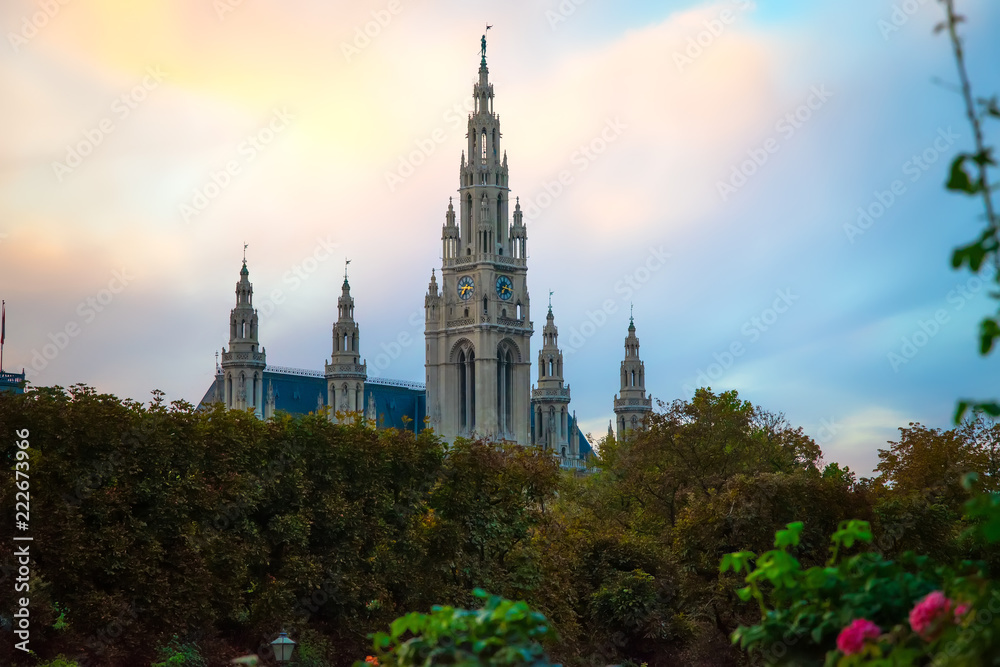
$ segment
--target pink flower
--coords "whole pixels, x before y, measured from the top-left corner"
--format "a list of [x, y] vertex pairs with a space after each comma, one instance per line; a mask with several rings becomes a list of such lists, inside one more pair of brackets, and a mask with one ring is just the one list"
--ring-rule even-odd
[[961, 623], [961, 617], [965, 615], [970, 609], [970, 605], [966, 603], [962, 603], [957, 606], [954, 611], [955, 623]]
[[860, 652], [864, 644], [867, 639], [877, 639], [880, 635], [880, 628], [872, 622], [865, 619], [855, 619], [851, 624], [843, 629], [838, 636], [837, 641], [837, 648], [846, 655], [852, 655]]
[[945, 597], [943, 591], [935, 591], [930, 593], [917, 603], [909, 614], [909, 621], [912, 629], [926, 639], [932, 639], [934, 626], [940, 617], [950, 611], [952, 606], [952, 601]]

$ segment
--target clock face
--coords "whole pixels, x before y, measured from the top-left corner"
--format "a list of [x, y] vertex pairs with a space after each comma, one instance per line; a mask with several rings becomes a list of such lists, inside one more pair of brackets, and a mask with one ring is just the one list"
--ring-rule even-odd
[[457, 282], [457, 289], [459, 297], [463, 300], [467, 300], [473, 296], [475, 287], [474, 279], [470, 276], [464, 276]]
[[496, 291], [498, 296], [503, 300], [508, 300], [512, 297], [513, 291], [513, 287], [512, 282], [508, 276], [499, 276], [496, 281]]

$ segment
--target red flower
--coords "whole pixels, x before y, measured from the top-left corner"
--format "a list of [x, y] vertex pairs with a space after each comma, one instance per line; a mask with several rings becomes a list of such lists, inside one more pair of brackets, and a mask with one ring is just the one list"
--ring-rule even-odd
[[851, 624], [843, 629], [838, 636], [837, 641], [837, 648], [846, 655], [852, 655], [860, 652], [866, 640], [871, 639], [878, 639], [881, 632], [879, 627], [872, 622], [865, 619], [855, 619]]
[[378, 659], [376, 657], [372, 656], [366, 656], [365, 661], [367, 663], [373, 666], [374, 667], [378, 667], [379, 663]]
[[940, 618], [952, 609], [952, 601], [947, 598], [942, 591], [935, 591], [930, 593], [916, 604], [909, 614], [909, 620], [912, 630], [925, 639], [933, 639], [935, 626]]

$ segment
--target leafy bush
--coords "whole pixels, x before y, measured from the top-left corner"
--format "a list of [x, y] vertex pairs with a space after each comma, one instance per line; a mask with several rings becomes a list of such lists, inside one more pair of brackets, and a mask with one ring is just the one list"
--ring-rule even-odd
[[[411, 613], [396, 619], [391, 625], [389, 633], [375, 633], [373, 645], [379, 664], [385, 667], [436, 664], [488, 665], [526, 665], [541, 667], [551, 664], [540, 641], [555, 638], [543, 614], [531, 610], [525, 602], [515, 602], [496, 596], [490, 596], [478, 588], [473, 595], [486, 600], [483, 609], [467, 610], [444, 606], [435, 606], [430, 614]], [[358, 662], [355, 667], [365, 667], [366, 663]]]
[[[933, 563], [928, 557], [906, 553], [897, 561], [890, 561], [877, 554], [865, 552], [841, 559], [842, 552], [859, 543], [871, 543], [872, 535], [867, 521], [844, 521], [832, 537], [831, 557], [825, 566], [803, 569], [791, 552], [798, 546], [803, 523], [792, 523], [775, 534], [775, 549], [758, 556], [746, 550], [724, 556], [719, 571], [746, 572], [746, 586], [737, 592], [744, 601], [755, 600], [761, 609], [761, 621], [752, 627], [740, 626], [732, 635], [733, 642], [759, 655], [767, 664], [886, 665], [1000, 665], [1000, 622], [994, 621], [1000, 611], [1000, 591], [986, 575], [983, 564], [963, 560], [953, 567]], [[993, 526], [1000, 524], [1000, 494], [977, 495], [966, 504], [967, 517], [976, 521], [969, 537], [993, 540], [1000, 536]]]
[[166, 646], [158, 648], [157, 653], [161, 661], [152, 663], [151, 667], [207, 667], [207, 663], [201, 654], [197, 645], [193, 643], [182, 643], [175, 635]]

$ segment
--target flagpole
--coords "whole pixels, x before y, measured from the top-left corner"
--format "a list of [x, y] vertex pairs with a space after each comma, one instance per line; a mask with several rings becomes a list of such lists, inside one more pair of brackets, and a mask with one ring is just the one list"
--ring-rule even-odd
[[0, 318], [3, 318], [0, 321], [0, 373], [3, 373], [2, 359], [3, 353], [3, 345], [5, 337], [5, 300], [0, 301]]

